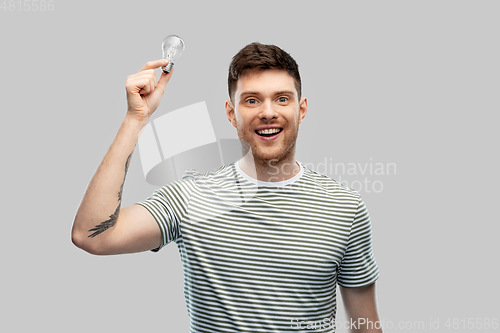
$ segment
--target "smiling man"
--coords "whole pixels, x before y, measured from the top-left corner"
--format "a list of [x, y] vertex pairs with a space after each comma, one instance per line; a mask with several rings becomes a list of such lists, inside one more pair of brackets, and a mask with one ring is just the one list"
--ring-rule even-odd
[[227, 118], [237, 131], [245, 152], [240, 160], [203, 173], [191, 170], [180, 180], [162, 187], [145, 200], [121, 209], [121, 194], [130, 159], [139, 133], [157, 107], [171, 74], [163, 74], [157, 83], [153, 69], [166, 65], [163, 61], [150, 62], [138, 73], [127, 78], [128, 111], [116, 138], [92, 179], [75, 218], [72, 237], [74, 244], [91, 253], [101, 255], [159, 250], [171, 242], [176, 242], [183, 263], [185, 291], [191, 332], [281, 332], [302, 331], [313, 328], [322, 332], [335, 332], [336, 291], [339, 284], [352, 331], [361, 332], [381, 332], [375, 297], [375, 282], [379, 275], [371, 245], [371, 222], [365, 205], [359, 194], [332, 179], [307, 168], [295, 159], [295, 155], [299, 126], [307, 113], [307, 99], [301, 96], [301, 82], [297, 64], [291, 56], [277, 46], [252, 43], [243, 48], [231, 61], [228, 78], [229, 99], [225, 105]]
[[307, 99], [300, 97], [295, 85], [295, 79], [287, 71], [280, 69], [245, 69], [238, 80], [229, 79], [231, 101], [226, 101], [226, 114], [233, 126], [237, 128], [239, 139], [248, 151], [239, 163], [245, 173], [259, 180], [268, 181], [281, 181], [297, 174], [301, 168], [295, 160], [295, 150], [299, 127], [307, 112]]

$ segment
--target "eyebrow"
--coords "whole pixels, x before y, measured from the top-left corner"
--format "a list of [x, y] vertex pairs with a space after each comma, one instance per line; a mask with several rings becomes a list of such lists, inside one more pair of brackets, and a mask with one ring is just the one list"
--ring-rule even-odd
[[[294, 94], [294, 92], [289, 90], [281, 90], [283, 91], [278, 91], [274, 93], [275, 96], [280, 95], [289, 95], [293, 96]], [[241, 98], [242, 97], [250, 95], [259, 95], [262, 93], [255, 91], [245, 91], [240, 94]]]
[[242, 96], [253, 95], [257, 95], [260, 93], [253, 91], [245, 91], [241, 93], [240, 96], [244, 97]]
[[280, 91], [276, 92], [276, 95], [294, 95], [295, 93], [294, 91], [286, 90], [282, 90], [284, 91]]

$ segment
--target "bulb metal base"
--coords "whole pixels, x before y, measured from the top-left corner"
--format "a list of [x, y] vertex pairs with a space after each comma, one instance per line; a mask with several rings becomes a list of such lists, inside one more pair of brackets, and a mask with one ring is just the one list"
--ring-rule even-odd
[[173, 62], [169, 62], [166, 66], [162, 67], [162, 69], [163, 73], [167, 74], [170, 73], [174, 64]]

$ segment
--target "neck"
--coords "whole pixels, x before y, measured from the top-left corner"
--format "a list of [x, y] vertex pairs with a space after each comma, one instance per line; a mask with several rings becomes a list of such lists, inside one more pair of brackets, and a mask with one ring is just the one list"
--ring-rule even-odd
[[290, 154], [287, 157], [280, 160], [276, 159], [264, 160], [254, 158], [253, 154], [249, 152], [244, 156], [242, 157], [238, 163], [242, 171], [249, 176], [260, 181], [271, 182], [278, 182], [287, 180], [293, 177], [299, 173], [300, 168], [295, 158], [295, 154]]

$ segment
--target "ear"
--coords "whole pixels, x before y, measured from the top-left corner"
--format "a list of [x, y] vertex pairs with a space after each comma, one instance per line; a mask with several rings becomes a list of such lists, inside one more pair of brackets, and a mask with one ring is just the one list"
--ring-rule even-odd
[[308, 110], [307, 99], [308, 98], [302, 97], [299, 103], [299, 125], [305, 117], [307, 113]]
[[234, 107], [231, 101], [227, 99], [225, 105], [226, 115], [230, 123], [236, 128], [237, 128], [237, 125], [235, 112]]

